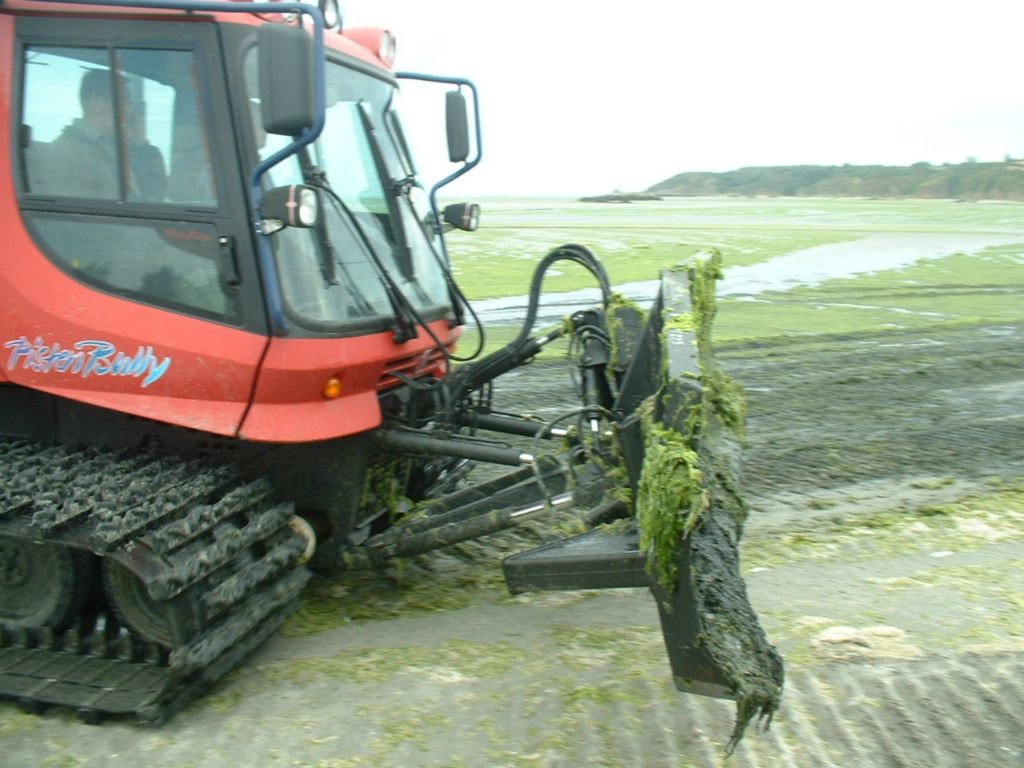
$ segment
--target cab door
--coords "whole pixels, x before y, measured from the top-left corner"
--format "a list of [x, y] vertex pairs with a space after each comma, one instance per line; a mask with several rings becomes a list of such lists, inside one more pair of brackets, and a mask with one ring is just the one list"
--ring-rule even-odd
[[225, 435], [236, 435], [252, 394], [256, 372], [267, 343], [267, 330], [233, 131], [216, 25], [209, 21], [67, 19], [49, 15], [17, 18], [0, 15], [0, 59], [15, 78], [4, 156], [11, 159], [12, 184], [2, 184], [0, 199], [6, 225], [0, 264], [3, 310], [0, 314], [0, 369], [10, 382], [114, 410]]

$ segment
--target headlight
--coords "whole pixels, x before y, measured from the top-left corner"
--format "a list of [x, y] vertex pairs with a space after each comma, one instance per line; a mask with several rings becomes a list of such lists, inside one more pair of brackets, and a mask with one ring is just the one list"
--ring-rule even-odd
[[469, 231], [474, 231], [479, 227], [480, 209], [480, 205], [473, 203], [460, 203], [446, 206], [443, 212], [443, 220], [449, 227]]
[[342, 20], [341, 12], [339, 6], [338, 0], [319, 0], [318, 3], [319, 8], [324, 18], [324, 24], [327, 29], [331, 29], [340, 28]]
[[298, 190], [298, 214], [297, 216], [298, 226], [307, 227], [312, 227], [316, 225], [319, 219], [319, 196], [316, 190], [310, 187], [300, 187]]
[[268, 190], [265, 194], [262, 209], [261, 231], [265, 234], [271, 234], [286, 226], [307, 228], [316, 226], [319, 220], [321, 207], [319, 193], [316, 188], [304, 185], [289, 185]]
[[396, 53], [396, 40], [394, 35], [388, 30], [383, 30], [379, 38], [377, 54], [379, 59], [389, 68], [393, 66]]

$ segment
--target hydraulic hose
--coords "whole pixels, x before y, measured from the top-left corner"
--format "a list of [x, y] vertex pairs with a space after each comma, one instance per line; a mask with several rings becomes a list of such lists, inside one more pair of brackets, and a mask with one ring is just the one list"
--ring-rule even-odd
[[519, 366], [535, 355], [546, 342], [556, 337], [550, 336], [539, 342], [530, 338], [538, 311], [543, 279], [547, 270], [557, 261], [571, 261], [587, 269], [597, 280], [602, 293], [602, 304], [607, 307], [611, 297], [611, 287], [604, 267], [593, 253], [586, 247], [575, 244], [566, 244], [548, 253], [540, 262], [534, 272], [529, 291], [527, 313], [520, 331], [516, 338], [506, 346], [476, 363], [459, 368], [450, 378], [447, 401], [448, 407], [457, 407], [466, 395], [505, 372]]
[[611, 297], [611, 287], [604, 267], [594, 254], [586, 247], [576, 244], [566, 244], [552, 251], [543, 258], [536, 268], [531, 282], [527, 314], [520, 332], [516, 339], [507, 347], [519, 347], [527, 340], [535, 322], [539, 303], [542, 281], [547, 270], [556, 262], [566, 260], [579, 264], [594, 275], [602, 292], [602, 305], [607, 308]]

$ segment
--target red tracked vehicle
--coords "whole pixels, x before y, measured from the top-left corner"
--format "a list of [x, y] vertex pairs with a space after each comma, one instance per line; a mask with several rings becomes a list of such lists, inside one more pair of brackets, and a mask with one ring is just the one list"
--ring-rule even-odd
[[[0, 205], [4, 234], [0, 297], [0, 694], [29, 704], [73, 706], [85, 716], [126, 713], [159, 720], [223, 675], [284, 621], [308, 575], [302, 561], [324, 570], [373, 566], [510, 527], [540, 512], [578, 506], [591, 524], [631, 515], [630, 504], [614, 500], [614, 483], [636, 486], [644, 456], [638, 405], [672, 379], [677, 412], [702, 386], [676, 375], [697, 370], [691, 340], [664, 346], [661, 316], [691, 307], [685, 275], [669, 275], [646, 327], [635, 309], [612, 309], [605, 270], [586, 248], [564, 245], [539, 262], [522, 331], [510, 345], [488, 357], [451, 368], [467, 305], [450, 273], [442, 234], [450, 227], [476, 228], [475, 205], [436, 206], [436, 191], [481, 159], [476, 92], [467, 80], [392, 72], [393, 37], [381, 29], [342, 30], [333, 9], [298, 4], [150, 0], [92, 5], [74, 0], [6, 1], [0, 6]], [[566, 412], [567, 429], [490, 409], [491, 381], [529, 360], [562, 329], [531, 339], [542, 274], [561, 259], [588, 268], [603, 291], [603, 305], [570, 318], [578, 355], [581, 402]], [[561, 542], [505, 564], [512, 590], [649, 585], [635, 532]], [[420, 185], [393, 101], [400, 80], [448, 82], [448, 157], [462, 168], [428, 192]], [[670, 594], [655, 587], [676, 683], [684, 690], [730, 697], [737, 691], [698, 647], [699, 621], [688, 581], [687, 548], [680, 542], [680, 585]], [[556, 455], [540, 457], [494, 439], [501, 434], [557, 440]], [[467, 470], [477, 461], [511, 466], [509, 473], [480, 485], [466, 484]], [[398, 497], [430, 504], [415, 518], [394, 520]]]

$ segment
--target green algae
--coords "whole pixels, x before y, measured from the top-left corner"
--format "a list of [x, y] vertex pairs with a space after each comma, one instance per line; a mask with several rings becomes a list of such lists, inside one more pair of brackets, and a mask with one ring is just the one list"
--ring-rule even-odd
[[608, 305], [606, 308], [611, 314], [618, 308], [627, 308], [637, 312], [641, 317], [646, 318], [646, 313], [638, 303], [629, 299], [619, 292], [612, 292]]
[[579, 519], [568, 517], [553, 526], [551, 519], [529, 520], [512, 530], [490, 535], [486, 541], [472, 540], [449, 546], [443, 551], [390, 561], [384, 570], [349, 571], [333, 576], [316, 574], [300, 596], [298, 610], [285, 621], [282, 631], [283, 636], [296, 637], [312, 635], [361, 621], [377, 621], [454, 610], [479, 602], [501, 602], [510, 600], [500, 563], [500, 557], [539, 543], [554, 530], [569, 535], [579, 533]]
[[1024, 318], [1020, 296], [1022, 285], [1021, 253], [1024, 245], [987, 248], [978, 254], [967, 255], [959, 253], [940, 258], [923, 259], [904, 268], [829, 280], [817, 285], [760, 293], [756, 300], [727, 300], [722, 307], [722, 322], [716, 330], [716, 340], [780, 340], [787, 337], [837, 338], [842, 336], [882, 333], [898, 330], [920, 333], [942, 333], [999, 322], [1015, 323]]
[[52, 755], [43, 760], [41, 764], [42, 768], [78, 768], [85, 765], [87, 760], [76, 755], [66, 754], [62, 754]]
[[374, 573], [348, 573], [336, 578], [316, 577], [300, 596], [299, 608], [284, 624], [281, 634], [293, 637], [311, 635], [361, 620], [383, 620], [434, 612], [448, 611], [467, 606], [481, 595], [504, 595], [503, 578], [498, 564], [453, 567], [440, 571], [427, 572], [430, 560], [416, 558], [392, 569], [390, 575]]
[[403, 460], [395, 459], [368, 468], [359, 501], [359, 509], [364, 511], [379, 510], [386, 510], [389, 520], [394, 521], [411, 505], [402, 493], [402, 485], [400, 478], [405, 474], [401, 471]]
[[432, 736], [440, 732], [449, 730], [452, 720], [442, 713], [437, 712], [405, 713], [396, 717], [394, 714], [382, 724], [382, 733], [371, 741], [371, 748], [377, 751], [392, 751], [401, 745], [410, 744], [422, 747], [426, 747]]
[[704, 477], [697, 452], [691, 448], [692, 439], [654, 421], [652, 403], [644, 406], [643, 421], [646, 438], [643, 468], [637, 491], [636, 511], [640, 532], [640, 549], [647, 554], [648, 569], [654, 572], [659, 583], [670, 590], [678, 578], [676, 553], [680, 541], [695, 528], [709, 502], [703, 483]]
[[[709, 666], [731, 690], [736, 703], [736, 723], [726, 751], [732, 752], [753, 719], [769, 723], [780, 702], [784, 675], [782, 658], [768, 641], [749, 602], [740, 572], [738, 545], [748, 510], [739, 486], [739, 449], [743, 441], [746, 404], [741, 387], [716, 367], [710, 335], [716, 310], [715, 283], [722, 275], [720, 253], [712, 252], [696, 256], [674, 271], [686, 272], [690, 300], [688, 309], [678, 312], [665, 309], [662, 319], [663, 380], [659, 392], [645, 403], [641, 414], [646, 448], [637, 491], [636, 513], [641, 534], [640, 545], [655, 580], [658, 600], [679, 600], [696, 614], [697, 625], [689, 645], [707, 658]], [[677, 370], [691, 359], [694, 370]], [[683, 580], [678, 568], [684, 563], [688, 569]]]
[[[782, 254], [809, 247], [854, 239], [884, 211], [879, 203], [868, 205], [866, 211], [849, 211], [844, 202], [813, 200], [813, 211], [807, 201], [794, 199], [770, 206], [738, 198], [725, 199], [711, 209], [706, 202], [681, 198], [621, 207], [547, 199], [542, 203], [521, 199], [488, 202], [486, 222], [474, 234], [455, 232], [449, 236], [448, 246], [456, 278], [470, 300], [520, 294], [528, 283], [538, 254], [544, 254], [552, 242], [579, 242], [600, 253], [608, 272], [628, 280], [647, 279], [665, 264], [712, 246], [721, 250], [730, 265], [757, 263]], [[590, 276], [583, 270], [567, 269], [546, 279], [551, 291], [571, 290], [591, 285]], [[933, 213], [934, 207], [921, 212], [909, 211], [916, 219], [947, 221]]]
[[872, 581], [886, 590], [899, 590], [909, 588], [950, 588], [972, 597], [979, 597], [988, 592], [991, 586], [1003, 584], [1015, 584], [1024, 574], [1024, 560], [1003, 560], [995, 562], [990, 561], [983, 564], [974, 564], [934, 567], [924, 572], [902, 577], [887, 579], [873, 579]]
[[743, 555], [746, 568], [765, 568], [811, 561], [834, 561], [851, 562], [870, 557], [896, 556], [944, 550], [959, 552], [975, 551], [995, 541], [1019, 541], [1024, 539], [1024, 488], [1011, 485], [1005, 489], [944, 504], [932, 504], [909, 510], [887, 510], [843, 518], [816, 520], [813, 528], [790, 529], [744, 542]]
[[[713, 359], [711, 332], [716, 309], [715, 282], [722, 277], [721, 256], [717, 251], [699, 254], [674, 270], [687, 273], [692, 306], [689, 312], [665, 313], [662, 319], [664, 371], [669, 371], [668, 350], [671, 333], [684, 333], [696, 350], [697, 370], [678, 372], [676, 381], [664, 381], [657, 397], [661, 402], [648, 402], [641, 406], [645, 441], [645, 460], [638, 485], [636, 510], [641, 532], [641, 549], [647, 554], [649, 570], [655, 571], [662, 587], [672, 590], [677, 578], [675, 556], [680, 540], [694, 530], [712, 501], [708, 471], [712, 469], [719, 475], [726, 490], [739, 498], [729, 509], [741, 526], [746, 514], [745, 504], [739, 496], [738, 480], [727, 476], [730, 468], [706, 450], [703, 459], [698, 448], [710, 437], [721, 437], [720, 425], [741, 440], [745, 437], [746, 402], [741, 386], [717, 367]], [[688, 386], [688, 381], [700, 382], [699, 390]], [[694, 391], [699, 392], [699, 399], [694, 400]]]
[[[614, 370], [625, 371], [631, 361], [626, 350], [635, 349], [639, 342], [646, 319], [646, 313], [637, 303], [614, 291], [605, 309], [605, 321], [609, 342], [609, 351], [610, 365]], [[632, 322], [627, 322], [627, 318], [631, 318]]]
[[5, 737], [17, 733], [22, 733], [35, 730], [40, 727], [41, 721], [38, 716], [6, 708], [0, 717], [0, 737]]
[[614, 627], [586, 626], [562, 623], [555, 623], [548, 626], [547, 631], [558, 643], [559, 647], [566, 653], [575, 654], [581, 649], [610, 649], [617, 657], [639, 648], [660, 648], [660, 633], [656, 628], [644, 626], [618, 626]]
[[429, 676], [443, 673], [467, 679], [491, 679], [503, 677], [529, 666], [530, 658], [526, 651], [507, 642], [477, 643], [454, 639], [436, 646], [405, 646], [390, 648], [360, 648], [325, 657], [281, 661], [261, 666], [258, 671], [264, 679], [272, 683], [296, 682], [307, 683], [330, 679], [356, 684], [383, 683], [400, 674], [423, 675]]
[[726, 428], [732, 431], [740, 440], [745, 442], [746, 436], [745, 426], [748, 408], [746, 399], [742, 387], [736, 380], [724, 373], [718, 368], [705, 372], [704, 377], [707, 394], [711, 407]]
[[[846, 582], [853, 588], [841, 604], [831, 604], [809, 598], [775, 602], [777, 607], [762, 612], [762, 618], [783, 651], [787, 665], [809, 665], [821, 660], [811, 642], [821, 631], [834, 626], [866, 627], [884, 625], [903, 629], [912, 640], [914, 648], [928, 655], [970, 651], [997, 651], [1024, 648], [1024, 561], [1013, 558], [1012, 552], [1008, 558], [985, 558], [983, 562], [938, 567], [927, 557], [896, 561], [895, 572], [907, 575], [861, 578], [863, 558], [852, 567], [834, 559], [816, 572], [823, 583]], [[870, 559], [874, 569], [892, 572], [894, 561]], [[816, 615], [818, 610], [827, 610], [827, 615]]]

